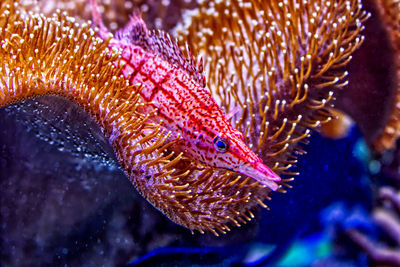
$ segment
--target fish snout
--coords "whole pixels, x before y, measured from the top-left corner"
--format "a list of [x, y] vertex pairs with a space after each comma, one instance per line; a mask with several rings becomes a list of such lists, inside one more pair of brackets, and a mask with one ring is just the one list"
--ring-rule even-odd
[[257, 166], [255, 168], [268, 176], [270, 180], [277, 181], [281, 181], [281, 179], [279, 175], [278, 175], [274, 172], [268, 167], [261, 162], [257, 162], [255, 165]]
[[247, 164], [243, 166], [241, 166], [239, 172], [252, 178], [274, 191], [278, 190], [279, 185], [275, 182], [277, 182], [281, 181], [281, 178], [268, 167], [265, 165], [260, 161], [252, 164]]

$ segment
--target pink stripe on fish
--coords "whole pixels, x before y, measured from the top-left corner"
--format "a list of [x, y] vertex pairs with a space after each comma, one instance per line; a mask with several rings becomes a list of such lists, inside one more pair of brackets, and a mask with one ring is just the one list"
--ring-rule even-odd
[[[152, 103], [153, 107], [157, 109], [156, 120], [162, 122], [162, 126], [171, 131], [176, 135], [180, 134], [182, 140], [179, 145], [173, 148], [185, 153], [189, 157], [194, 160], [210, 166], [228, 169], [248, 176], [273, 190], [277, 190], [280, 177], [269, 168], [263, 164], [261, 159], [245, 144], [243, 135], [232, 126], [205, 86], [205, 79], [202, 73], [202, 66], [194, 61], [192, 56], [185, 56], [175, 41], [171, 41], [169, 35], [161, 31], [152, 31], [148, 30], [139, 13], [135, 12], [130, 21], [123, 29], [117, 32], [110, 42], [111, 48], [122, 49], [123, 75], [133, 84], [139, 83], [143, 85], [141, 95], [144, 100]], [[94, 24], [100, 27], [99, 36], [104, 39], [108, 38], [109, 32], [104, 26], [95, 0], [91, 0]]]

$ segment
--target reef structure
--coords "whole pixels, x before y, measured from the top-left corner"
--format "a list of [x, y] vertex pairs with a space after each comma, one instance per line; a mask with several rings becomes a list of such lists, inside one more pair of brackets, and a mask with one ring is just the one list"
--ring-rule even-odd
[[[362, 43], [362, 23], [368, 16], [362, 9], [361, 1], [286, 1], [282, 2], [248, 1], [202, 1], [196, 11], [191, 11], [188, 26], [177, 32], [181, 41], [187, 40], [193, 51], [204, 55], [209, 88], [225, 111], [239, 110], [232, 118], [236, 128], [243, 132], [247, 142], [275, 172], [285, 176], [278, 191], [283, 192], [295, 173], [289, 169], [296, 164], [296, 157], [304, 152], [298, 144], [305, 142], [310, 130], [331, 119], [327, 108], [334, 96], [334, 91], [345, 86], [347, 73], [344, 66], [351, 60], [351, 55]], [[176, 155], [168, 149], [174, 142], [168, 142], [168, 134], [150, 120], [152, 115], [139, 112], [139, 108], [146, 104], [137, 98], [140, 87], [127, 84], [113, 63], [119, 59], [117, 54], [111, 56], [106, 42], [97, 39], [89, 24], [78, 25], [72, 18], [59, 14], [51, 18], [23, 11], [14, 1], [4, 1], [0, 6], [1, 61], [0, 106], [43, 94], [60, 94], [81, 104], [97, 121], [112, 144], [123, 169], [140, 193], [152, 204], [175, 222], [190, 229], [202, 232], [208, 230], [216, 234], [231, 230], [228, 224], [239, 226], [255, 217], [251, 211], [258, 206], [267, 207], [264, 201], [270, 198], [270, 190], [248, 177], [229, 171], [200, 164], [182, 155]]]
[[393, 100], [391, 104], [391, 112], [384, 129], [377, 137], [374, 143], [375, 151], [382, 152], [388, 149], [394, 149], [396, 142], [400, 135], [400, 2], [393, 0], [378, 0], [375, 1], [379, 14], [381, 20], [387, 33], [389, 42], [393, 55], [393, 59], [394, 77], [393, 81], [394, 87]]

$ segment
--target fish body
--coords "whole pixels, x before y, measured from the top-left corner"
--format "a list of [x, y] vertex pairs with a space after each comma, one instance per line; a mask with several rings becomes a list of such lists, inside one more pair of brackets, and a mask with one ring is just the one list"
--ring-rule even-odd
[[[202, 73], [202, 63], [196, 65], [193, 59], [184, 55], [176, 42], [171, 41], [170, 37], [165, 32], [148, 30], [139, 13], [135, 12], [131, 18], [130, 22], [110, 40], [110, 48], [122, 50], [121, 61], [123, 75], [133, 84], [141, 84], [143, 88], [141, 92], [142, 98], [154, 107], [156, 120], [175, 135], [181, 137], [181, 141], [174, 149], [184, 152], [186, 156], [210, 166], [228, 169], [247, 175], [273, 190], [278, 188], [276, 181], [280, 181], [280, 177], [262, 163], [261, 159], [245, 144], [244, 136], [231, 125], [205, 85], [205, 79]], [[100, 27], [99, 36], [104, 39], [108, 38], [109, 33], [103, 25], [95, 0], [91, 0], [93, 12], [94, 23]]]

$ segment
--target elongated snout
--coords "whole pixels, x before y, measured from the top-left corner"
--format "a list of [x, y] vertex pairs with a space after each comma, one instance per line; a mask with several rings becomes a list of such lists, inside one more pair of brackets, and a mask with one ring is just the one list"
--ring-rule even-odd
[[239, 170], [236, 170], [239, 172], [252, 178], [256, 180], [260, 183], [266, 186], [272, 190], [275, 191], [277, 190], [279, 186], [276, 182], [280, 181], [281, 179], [277, 174], [273, 172], [270, 168], [265, 165], [260, 161], [253, 164], [248, 164], [241, 166]]

